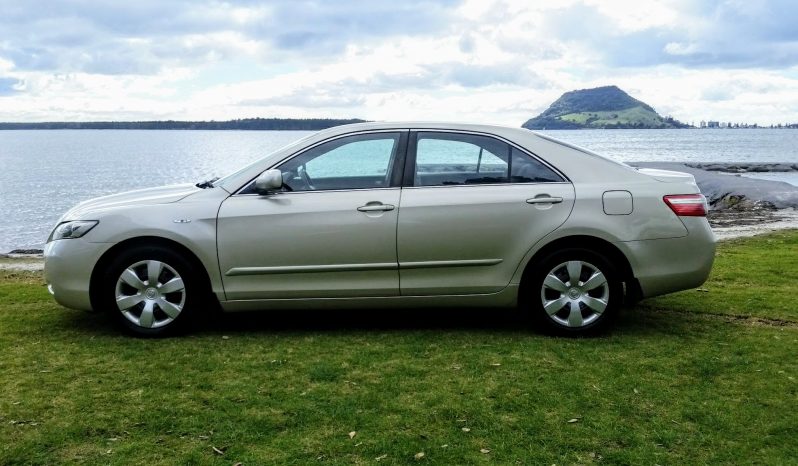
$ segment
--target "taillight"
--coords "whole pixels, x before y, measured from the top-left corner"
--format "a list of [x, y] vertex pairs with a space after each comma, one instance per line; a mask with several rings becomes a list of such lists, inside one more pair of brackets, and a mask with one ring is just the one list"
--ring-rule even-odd
[[697, 216], [702, 217], [707, 215], [707, 209], [705, 197], [700, 194], [682, 194], [678, 195], [667, 195], [663, 197], [664, 201], [677, 216]]

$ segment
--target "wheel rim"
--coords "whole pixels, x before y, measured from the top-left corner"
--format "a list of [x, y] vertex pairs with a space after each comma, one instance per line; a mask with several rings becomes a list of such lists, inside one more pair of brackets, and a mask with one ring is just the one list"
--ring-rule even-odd
[[575, 328], [587, 326], [599, 319], [607, 307], [610, 291], [609, 284], [604, 274], [595, 266], [587, 262], [575, 260], [562, 263], [551, 269], [544, 279], [541, 289], [541, 300], [544, 310], [551, 319], [562, 326]]
[[166, 326], [175, 320], [183, 310], [186, 295], [184, 282], [176, 270], [167, 264], [156, 260], [145, 260], [133, 264], [122, 271], [116, 283], [115, 296], [117, 307], [127, 320], [136, 325], [143, 328], [156, 328]]

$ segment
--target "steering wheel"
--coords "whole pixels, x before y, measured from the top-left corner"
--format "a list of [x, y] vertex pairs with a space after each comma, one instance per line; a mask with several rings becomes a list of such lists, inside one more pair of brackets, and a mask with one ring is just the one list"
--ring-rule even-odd
[[301, 177], [306, 184], [310, 190], [315, 190], [315, 188], [312, 183], [312, 181], [307, 172], [304, 166], [300, 166], [297, 170], [298, 175]]

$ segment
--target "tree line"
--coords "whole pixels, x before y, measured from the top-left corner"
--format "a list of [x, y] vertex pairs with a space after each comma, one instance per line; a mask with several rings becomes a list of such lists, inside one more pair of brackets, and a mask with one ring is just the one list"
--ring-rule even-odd
[[0, 130], [31, 130], [42, 129], [46, 130], [65, 129], [122, 129], [129, 130], [133, 129], [152, 130], [303, 130], [314, 131], [351, 123], [360, 123], [367, 120], [355, 119], [339, 119], [317, 118], [298, 119], [288, 118], [250, 118], [224, 121], [177, 121], [173, 120], [159, 121], [125, 121], [71, 122], [0, 122]]

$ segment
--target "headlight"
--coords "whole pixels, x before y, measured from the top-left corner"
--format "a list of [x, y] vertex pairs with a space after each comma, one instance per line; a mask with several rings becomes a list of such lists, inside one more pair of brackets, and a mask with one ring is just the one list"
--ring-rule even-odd
[[93, 220], [88, 221], [72, 221], [64, 222], [56, 226], [47, 242], [55, 240], [79, 238], [83, 236], [100, 222]]

